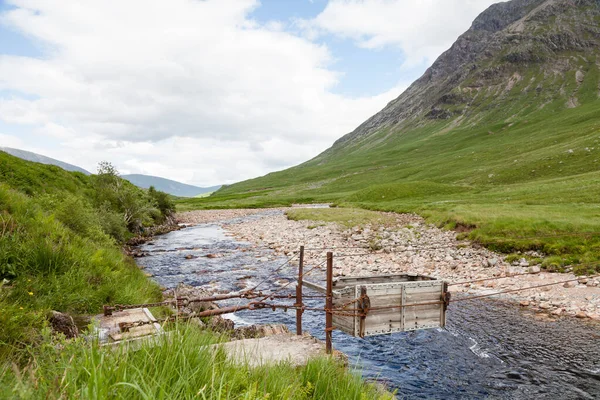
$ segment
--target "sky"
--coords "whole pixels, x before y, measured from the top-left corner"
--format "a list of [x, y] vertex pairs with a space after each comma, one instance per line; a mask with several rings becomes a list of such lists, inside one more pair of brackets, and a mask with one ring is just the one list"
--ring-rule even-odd
[[198, 186], [229, 184], [293, 166], [313, 158], [398, 96], [469, 28], [474, 18], [497, 0], [213, 0], [0, 0], [0, 146], [24, 149], [74, 164], [94, 172], [99, 161], [111, 161], [122, 174], [137, 173], [159, 176]]

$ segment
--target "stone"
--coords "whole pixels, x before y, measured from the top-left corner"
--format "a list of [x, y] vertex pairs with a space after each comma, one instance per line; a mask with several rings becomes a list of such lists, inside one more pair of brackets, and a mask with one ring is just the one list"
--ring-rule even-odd
[[535, 265], [535, 266], [530, 267], [528, 271], [529, 273], [536, 274], [541, 272], [541, 270], [539, 266]]
[[572, 288], [576, 286], [577, 286], [577, 282], [565, 282], [563, 285], [564, 288]]
[[235, 326], [234, 322], [232, 320], [226, 319], [220, 316], [214, 316], [210, 318], [209, 325], [210, 329], [216, 332], [228, 332], [234, 330]]
[[521, 258], [519, 261], [519, 266], [524, 267], [528, 267], [530, 265], [528, 261], [524, 258]]
[[69, 339], [77, 337], [79, 333], [78, 329], [73, 319], [70, 315], [63, 313], [55, 311], [51, 311], [48, 319], [53, 332], [58, 333], [64, 334], [66, 338], [70, 338]]
[[558, 308], [551, 312], [552, 315], [556, 315], [557, 316], [561, 315], [564, 311], [564, 309], [562, 308]]
[[520, 304], [521, 307], [528, 307], [530, 305], [530, 301], [529, 301], [523, 300], [525, 301], [521, 301]]
[[588, 318], [588, 317], [587, 313], [583, 311], [580, 311], [575, 314], [576, 319], [577, 318], [582, 318], [580, 319]]
[[452, 256], [448, 255], [443, 259], [447, 262], [451, 262], [455, 260], [454, 259]]

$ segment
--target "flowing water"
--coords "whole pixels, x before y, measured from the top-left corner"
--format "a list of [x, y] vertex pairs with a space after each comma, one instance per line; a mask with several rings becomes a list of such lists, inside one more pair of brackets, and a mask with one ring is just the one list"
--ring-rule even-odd
[[[458, 399], [498, 398], [505, 399], [600, 399], [600, 330], [598, 326], [571, 319], [542, 320], [512, 305], [492, 300], [476, 300], [452, 304], [448, 309], [447, 328], [357, 339], [335, 331], [333, 337], [334, 347], [348, 355], [351, 363], [366, 378], [386, 383], [389, 387], [398, 390], [399, 398]], [[171, 288], [182, 282], [195, 286], [204, 286], [215, 292], [227, 293], [250, 287], [263, 280], [268, 279], [260, 288], [265, 291], [279, 288], [294, 278], [297, 272], [294, 266], [285, 268], [277, 274], [272, 273], [287, 259], [273, 255], [271, 250], [253, 247], [229, 237], [219, 224], [203, 224], [160, 236], [153, 242], [140, 248], [149, 255], [137, 261], [163, 286]], [[259, 323], [284, 323], [295, 331], [295, 310], [259, 310], [239, 312], [230, 317], [239, 325]], [[324, 313], [306, 311], [303, 320], [304, 329], [324, 340]], [[323, 306], [324, 299], [308, 299], [308, 306]], [[241, 218], [248, 221], [276, 211], [266, 211], [260, 214]], [[282, 293], [292, 293], [295, 287], [292, 282]], [[309, 279], [316, 282], [323, 277], [323, 272]], [[236, 305], [240, 300], [234, 300], [222, 305]], [[304, 294], [315, 294], [306, 288]], [[240, 219], [220, 223], [236, 223]], [[208, 253], [217, 258], [207, 258]]]

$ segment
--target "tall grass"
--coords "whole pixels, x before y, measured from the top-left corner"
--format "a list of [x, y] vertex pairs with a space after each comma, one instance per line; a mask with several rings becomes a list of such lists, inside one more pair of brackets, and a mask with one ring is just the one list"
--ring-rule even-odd
[[26, 366], [21, 368], [9, 365], [0, 366], [0, 398], [86, 399], [233, 399], [391, 399], [392, 395], [362, 381], [360, 376], [349, 373], [339, 362], [328, 358], [316, 358], [303, 367], [294, 367], [287, 363], [252, 368], [246, 364], [233, 363], [228, 360], [223, 350], [212, 345], [221, 342], [223, 338], [187, 325], [177, 325], [169, 336], [164, 336], [154, 343], [147, 342], [134, 352], [125, 348], [111, 349], [99, 347], [97, 343], [88, 344], [83, 341], [63, 342], [49, 339], [41, 349], [30, 349], [32, 361]]

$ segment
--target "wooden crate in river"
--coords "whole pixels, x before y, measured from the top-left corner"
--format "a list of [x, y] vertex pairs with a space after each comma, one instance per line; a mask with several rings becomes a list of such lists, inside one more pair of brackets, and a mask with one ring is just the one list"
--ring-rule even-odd
[[[335, 311], [333, 317], [333, 327], [353, 336], [362, 337], [425, 329], [444, 327], [446, 320], [446, 307], [449, 296], [446, 285], [443, 281], [420, 275], [404, 274], [400, 275], [385, 275], [358, 277], [343, 277], [333, 281], [333, 307]], [[325, 287], [304, 281], [304, 285], [324, 293]]]

